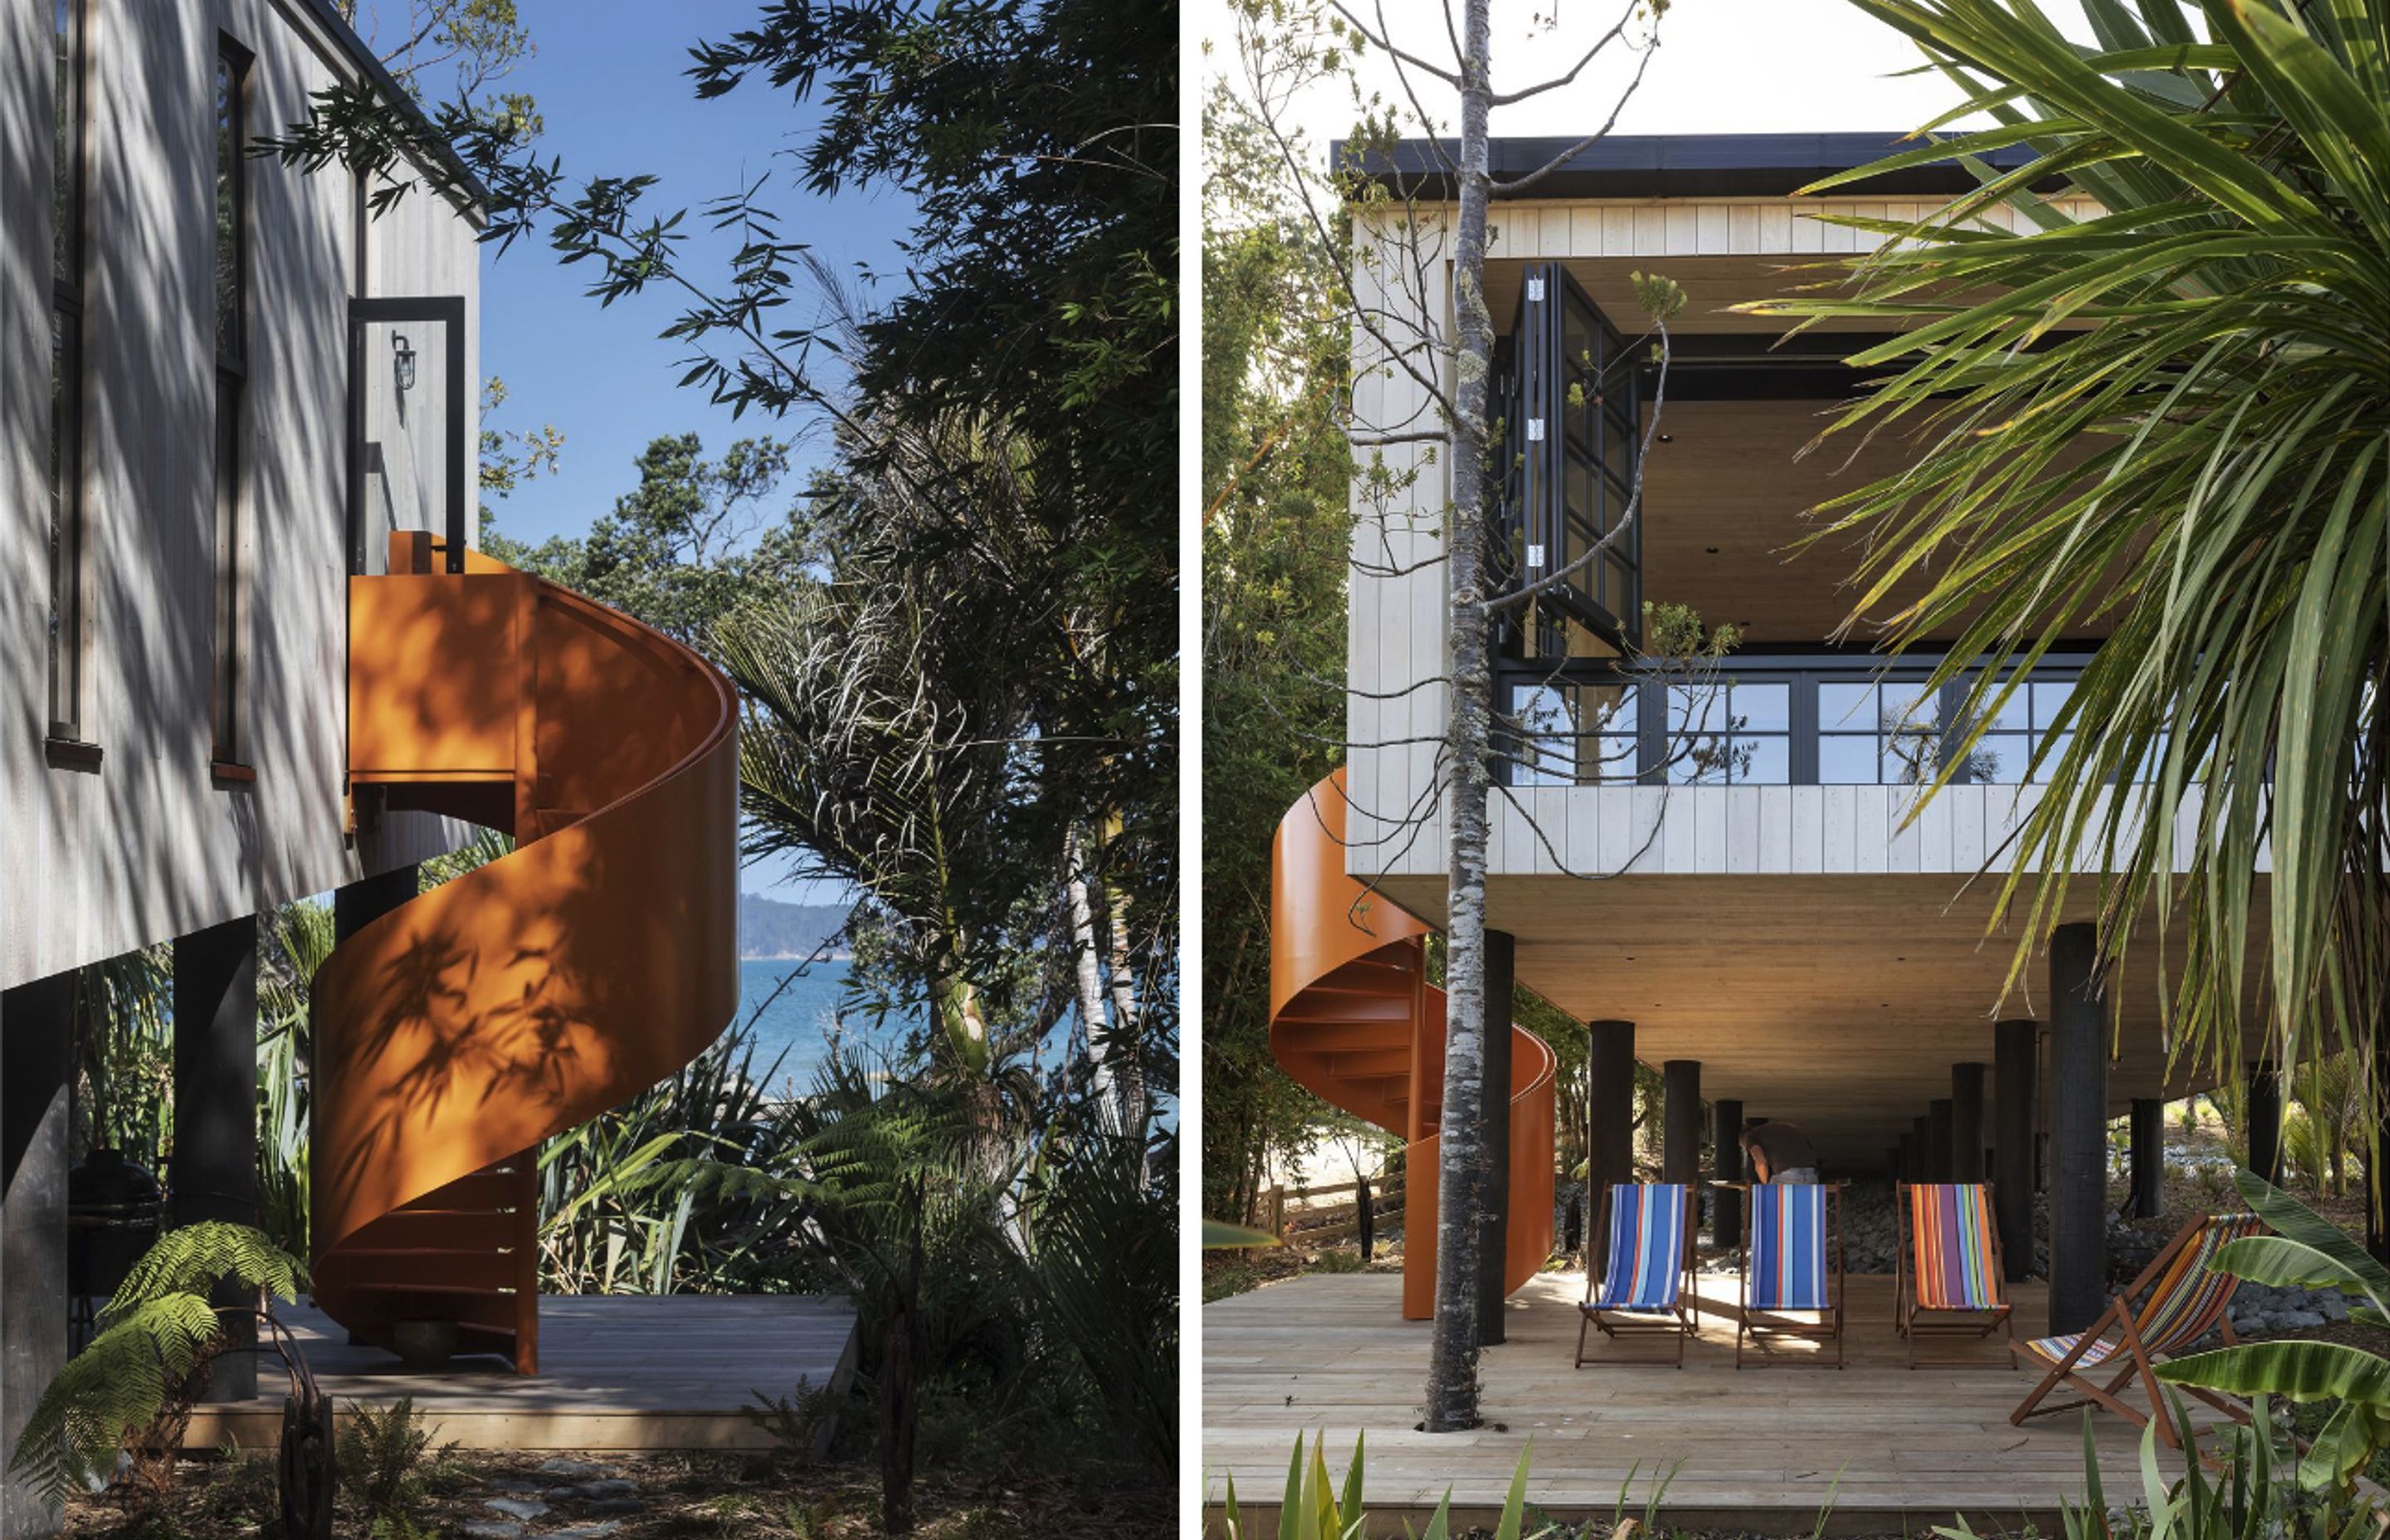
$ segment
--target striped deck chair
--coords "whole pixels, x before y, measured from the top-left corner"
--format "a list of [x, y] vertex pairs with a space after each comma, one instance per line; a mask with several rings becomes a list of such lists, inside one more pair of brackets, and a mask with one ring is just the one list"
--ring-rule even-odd
[[2004, 1290], [2002, 1257], [1996, 1231], [1990, 1184], [1901, 1184], [1896, 1187], [1895, 1216], [1904, 1235], [1895, 1250], [1895, 1329], [1908, 1344], [1910, 1367], [2014, 1367], [2011, 1355], [1921, 1357], [1921, 1342], [1931, 1338], [1970, 1338], [1980, 1341], [2004, 1329], [2013, 1342], [2012, 1313]]
[[[1749, 1187], [1750, 1210], [1742, 1256], [1742, 1300], [1737, 1339], [1736, 1367], [1793, 1361], [1774, 1357], [1765, 1350], [1771, 1340], [1790, 1338], [1834, 1343], [1833, 1367], [1843, 1367], [1843, 1261], [1838, 1209], [1841, 1185], [1766, 1185]], [[1821, 1353], [1808, 1361], [1815, 1367], [1827, 1366]], [[1755, 1351], [1746, 1356], [1746, 1342]]]
[[1685, 1342], [1697, 1329], [1685, 1306], [1689, 1293], [1690, 1188], [1685, 1184], [1618, 1185], [1609, 1188], [1609, 1260], [1598, 1291], [1588, 1265], [1587, 1297], [1580, 1306], [1582, 1320], [1574, 1367], [1583, 1367], [1588, 1330], [1598, 1329], [1613, 1340], [1639, 1336], [1668, 1336], [1676, 1339], [1676, 1366], [1683, 1367]]
[[[2228, 1346], [2237, 1341], [2226, 1309], [2241, 1280], [2230, 1275], [2210, 1270], [2208, 1264], [2224, 1245], [2259, 1233], [2262, 1222], [2251, 1213], [2204, 1216], [2187, 1225], [2086, 1330], [2011, 1343], [2011, 1352], [2029, 1367], [2047, 1371], [2011, 1415], [2011, 1422], [2090, 1405], [2105, 1407], [2145, 1428], [2150, 1417], [2122, 1399], [2122, 1393], [2137, 1377], [2152, 1408], [2162, 1406], [2154, 1365], [2219, 1327]], [[2246, 1407], [2202, 1388], [2183, 1384], [2175, 1388], [2242, 1423], [2251, 1421]], [[2160, 1417], [2157, 1430], [2169, 1447], [2180, 1447], [2171, 1418]], [[2045, 1405], [2046, 1397], [2062, 1383], [2081, 1393], [2076, 1399]], [[2147, 1291], [2137, 1311], [2130, 1303]]]

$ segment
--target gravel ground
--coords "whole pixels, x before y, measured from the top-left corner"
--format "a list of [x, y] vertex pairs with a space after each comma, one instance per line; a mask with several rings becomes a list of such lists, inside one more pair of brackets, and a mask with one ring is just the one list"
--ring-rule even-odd
[[[564, 1457], [533, 1453], [459, 1451], [445, 1460], [417, 1527], [425, 1540], [834, 1540], [877, 1534], [880, 1496], [876, 1466], [832, 1464], [795, 1469], [765, 1457], [724, 1454]], [[1004, 1537], [1118, 1540], [1167, 1534], [1175, 1531], [1175, 1493], [1152, 1488], [1090, 1490], [1047, 1477], [1017, 1473], [996, 1478], [922, 1480], [917, 1487], [922, 1540]], [[278, 1533], [272, 1460], [270, 1456], [183, 1459], [172, 1493], [145, 1524], [115, 1497], [81, 1497], [69, 1502], [65, 1534], [141, 1540], [270, 1540]], [[343, 1509], [335, 1533], [343, 1537], [367, 1534], [362, 1515]]]

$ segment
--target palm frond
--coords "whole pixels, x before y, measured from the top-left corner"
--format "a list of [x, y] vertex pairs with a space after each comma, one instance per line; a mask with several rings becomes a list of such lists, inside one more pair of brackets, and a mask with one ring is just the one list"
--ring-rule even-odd
[[[1909, 36], [1966, 95], [1945, 122], [1982, 112], [1998, 126], [1948, 136], [1919, 153], [1970, 158], [2024, 146], [2032, 156], [1964, 197], [1760, 310], [1810, 326], [1841, 315], [1897, 335], [1852, 360], [1897, 371], [1836, 417], [1824, 441], [1902, 432], [1923, 446], [1909, 468], [1831, 501], [1820, 534], [1863, 534], [1869, 545], [1853, 623], [1880, 622], [1896, 649], [1954, 635], [1928, 688], [1963, 684], [1968, 737], [1947, 759], [1958, 765], [2024, 672], [2062, 639], [2104, 635], [2062, 713], [2035, 749], [2032, 776], [2049, 785], [2025, 809], [1995, 924], [2021, 910], [2013, 979], [2089, 881], [2112, 960], [2147, 926], [2180, 964], [2161, 1001], [2177, 1051], [2222, 1071], [2241, 1057], [2243, 1019], [2262, 1020], [2283, 1062], [2362, 1034], [2389, 1001], [2390, 719], [2384, 711], [2390, 634], [2390, 9], [2380, 0], [2292, 7], [2265, 1], [2102, 0], [2091, 48], [2070, 42], [2032, 5], [1980, 0], [1855, 0]], [[2079, 219], [2029, 189], [2052, 180], [2099, 204]], [[1989, 215], [2000, 203], [2027, 212], [2017, 232]]]

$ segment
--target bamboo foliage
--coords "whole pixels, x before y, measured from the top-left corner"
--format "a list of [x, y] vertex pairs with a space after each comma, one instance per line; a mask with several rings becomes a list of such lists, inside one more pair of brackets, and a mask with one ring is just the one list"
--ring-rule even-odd
[[[1837, 317], [1897, 334], [1849, 361], [1890, 373], [1820, 435], [1823, 446], [1908, 433], [1926, 446], [1912, 467], [1826, 504], [1820, 536], [1864, 537], [1863, 592], [1849, 625], [1879, 620], [1896, 648], [1955, 634], [1931, 686], [1964, 681], [1971, 730], [1955, 764], [2032, 664], [2061, 638], [2109, 633], [2032, 760], [2047, 791], [2025, 803], [1995, 924], [2023, 907], [2012, 982], [2093, 870], [2104, 947], [2114, 961], [2145, 922], [2181, 975], [2162, 992], [2174, 1051], [2220, 1068], [2242, 1057], [2241, 1019], [2260, 1012], [2279, 1062], [2304, 1059], [2325, 1032], [2350, 1042], [2379, 1020], [2390, 961], [2384, 681], [2390, 527], [2390, 6], [2380, 0], [2285, 5], [2269, 0], [2089, 0], [2095, 46], [2070, 43], [2031, 0], [1853, 0], [1913, 39], [1964, 98], [1927, 131], [1978, 112], [1996, 122], [1818, 184], [1813, 192], [1922, 160], [1966, 157], [1983, 185], [1920, 223], [1843, 219], [1884, 241], [1792, 297], [1749, 307], [1808, 325]], [[2096, 199], [2098, 212], [2072, 219], [2046, 200], [2052, 185]]]

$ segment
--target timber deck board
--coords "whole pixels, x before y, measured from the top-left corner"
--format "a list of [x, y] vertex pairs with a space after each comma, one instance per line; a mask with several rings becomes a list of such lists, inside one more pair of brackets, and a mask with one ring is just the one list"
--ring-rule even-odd
[[[1627, 1511], [1639, 1512], [1654, 1472], [1674, 1466], [1662, 1512], [1677, 1521], [1809, 1526], [1831, 1495], [1835, 1530], [1883, 1530], [1950, 1522], [1955, 1513], [2011, 1527], [2027, 1517], [2042, 1524], [2083, 1495], [2083, 1436], [2079, 1412], [2012, 1425], [2006, 1418], [2038, 1377], [2017, 1368], [1910, 1368], [1892, 1325], [1892, 1278], [1857, 1275], [1846, 1281], [1845, 1368], [1734, 1369], [1732, 1320], [1706, 1314], [1681, 1371], [1660, 1357], [1674, 1351], [1664, 1339], [1614, 1344], [1594, 1337], [1584, 1369], [1572, 1369], [1583, 1273], [1542, 1274], [1511, 1298], [1504, 1343], [1483, 1354], [1483, 1427], [1462, 1434], [1419, 1433], [1430, 1327], [1400, 1319], [1400, 1277], [1375, 1273], [1304, 1276], [1202, 1307], [1204, 1501], [1216, 1508], [1230, 1476], [1246, 1510], [1274, 1508], [1295, 1437], [1325, 1433], [1330, 1470], [1340, 1482], [1356, 1433], [1366, 1433], [1365, 1494], [1379, 1523], [1418, 1519], [1451, 1488], [1455, 1517], [1498, 1508], [1522, 1450], [1534, 1439], [1527, 1499], [1557, 1518], [1610, 1515], [1627, 1485]], [[2093, 1422], [2105, 1483], [2111, 1493], [2139, 1493], [2139, 1430], [2105, 1413]], [[2046, 1287], [2012, 1285], [2019, 1338], [2044, 1331]], [[1929, 1351], [2008, 1359], [1999, 1338], [1984, 1344], [1934, 1342]], [[1709, 1299], [1731, 1298], [1731, 1281], [1703, 1278]], [[2162, 1469], [2178, 1476], [2181, 1459], [2161, 1450]]]
[[[540, 1375], [519, 1377], [495, 1358], [461, 1358], [443, 1372], [416, 1372], [379, 1348], [349, 1344], [344, 1331], [309, 1304], [279, 1312], [297, 1337], [320, 1386], [343, 1411], [354, 1400], [382, 1405], [408, 1395], [446, 1439], [469, 1447], [620, 1451], [771, 1446], [772, 1437], [742, 1415], [762, 1395], [794, 1399], [800, 1383], [842, 1391], [852, 1377], [855, 1354], [854, 1311], [842, 1301], [813, 1296], [545, 1296], [540, 1303]], [[284, 1382], [279, 1360], [267, 1354], [259, 1363], [260, 1397], [254, 1402], [199, 1407], [184, 1441], [186, 1448], [271, 1445], [277, 1438]]]

